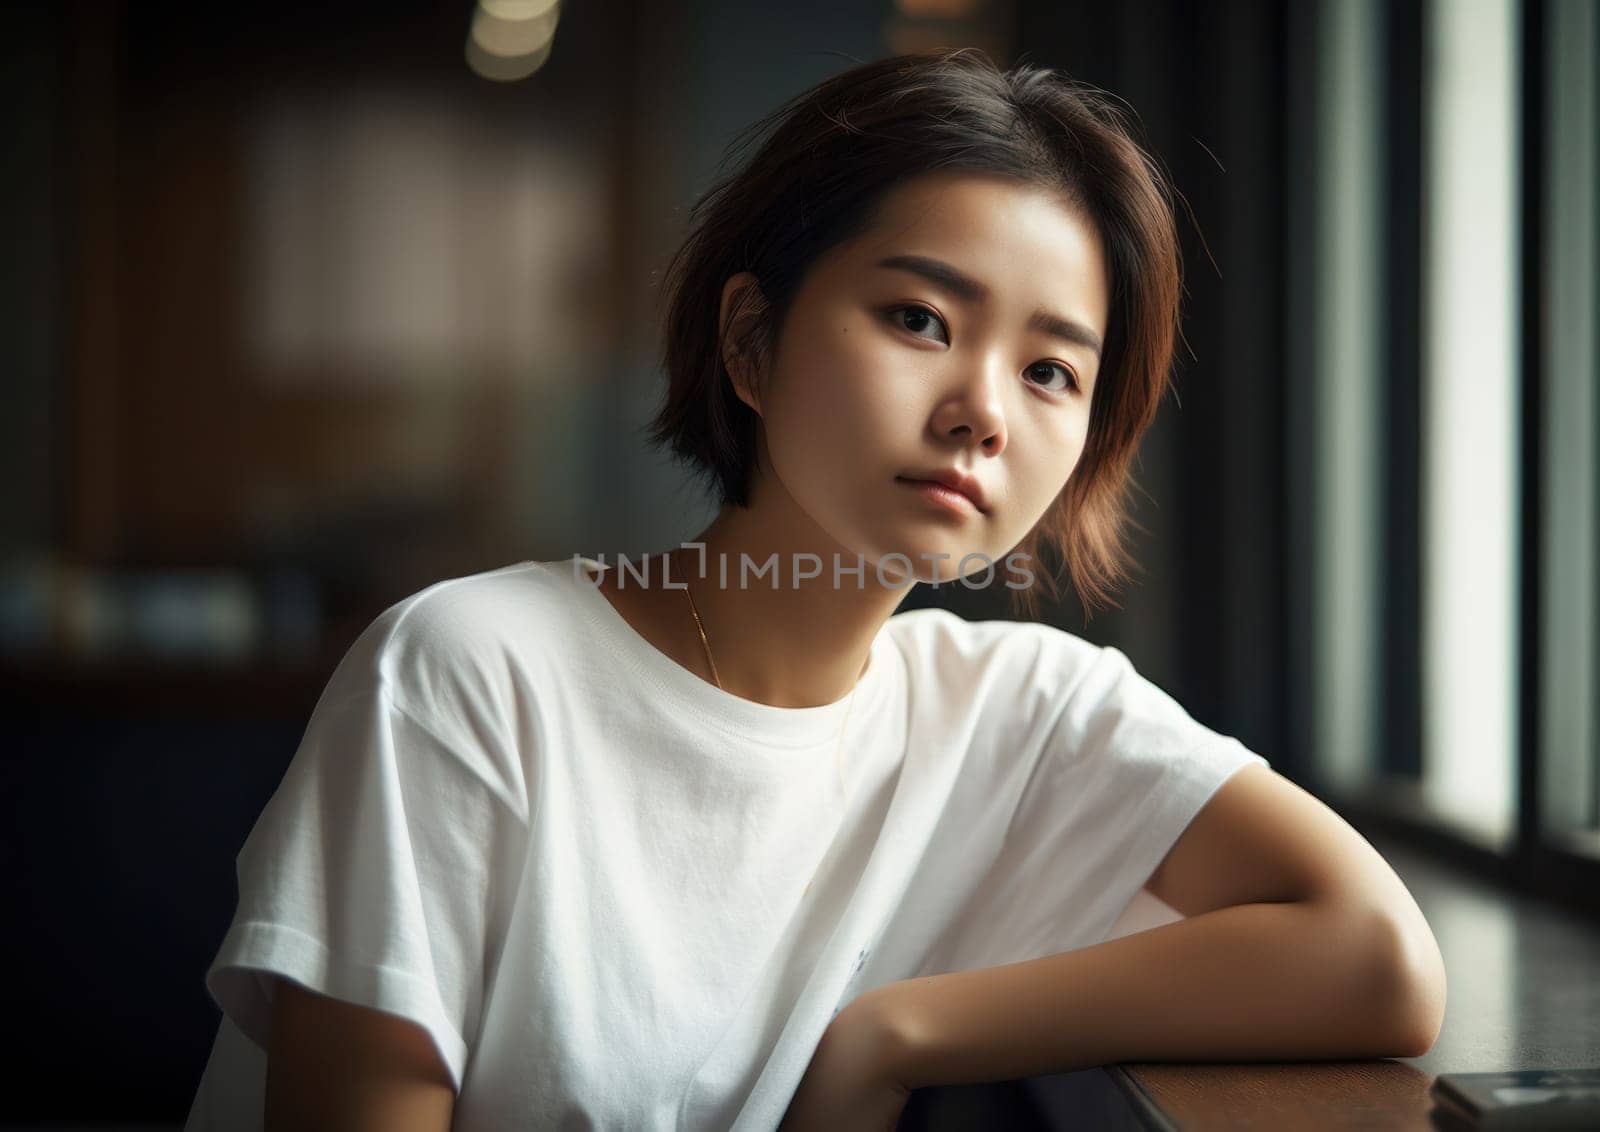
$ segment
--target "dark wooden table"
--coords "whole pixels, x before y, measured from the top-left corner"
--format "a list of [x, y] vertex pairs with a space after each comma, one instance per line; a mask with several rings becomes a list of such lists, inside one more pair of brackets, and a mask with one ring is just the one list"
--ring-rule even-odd
[[1422, 1058], [1341, 1062], [1129, 1064], [989, 1085], [918, 1090], [908, 1107], [900, 1128], [920, 1132], [976, 1127], [1094, 1130], [1117, 1132], [1297, 1129], [1434, 1130], [1428, 1089], [1438, 1073], [1600, 1066], [1600, 927], [1539, 901], [1514, 897], [1390, 840], [1368, 836], [1405, 882], [1428, 919], [1445, 957], [1449, 986], [1445, 1024], [1436, 1045]]

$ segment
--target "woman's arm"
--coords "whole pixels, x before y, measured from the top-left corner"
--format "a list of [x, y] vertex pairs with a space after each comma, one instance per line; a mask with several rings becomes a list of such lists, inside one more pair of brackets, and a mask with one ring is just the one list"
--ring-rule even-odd
[[431, 1039], [420, 1027], [402, 1018], [315, 993], [279, 977], [269, 1041], [265, 1099], [264, 1132], [316, 1132], [335, 1129], [358, 1132], [449, 1132], [455, 1097], [450, 1077]]
[[1425, 919], [1401, 881], [1366, 840], [1311, 794], [1264, 767], [1244, 767], [1219, 788], [1170, 850], [1146, 887], [1189, 918], [1062, 954], [1004, 966], [911, 980], [878, 988], [886, 1018], [904, 1036], [912, 1079], [906, 1085], [1000, 1080], [1133, 1060], [1298, 1060], [1418, 1056], [1430, 1048], [1442, 1024], [1447, 989], [1443, 961]]
[[1431, 1046], [1438, 1029], [1434, 988], [1425, 974], [1414, 969], [1393, 918], [1331, 901], [1241, 904], [1069, 952], [1002, 966], [901, 981], [864, 994], [897, 1035], [896, 1081], [907, 1088], [1011, 1079], [1120, 1062], [1147, 1060], [1204, 1061], [1348, 1059], [1418, 1056]]

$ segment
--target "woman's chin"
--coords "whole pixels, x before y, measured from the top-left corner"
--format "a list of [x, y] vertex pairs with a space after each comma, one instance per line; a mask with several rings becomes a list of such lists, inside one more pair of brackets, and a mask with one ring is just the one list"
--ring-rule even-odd
[[915, 542], [909, 542], [886, 548], [880, 552], [866, 555], [867, 569], [872, 569], [871, 563], [876, 561], [885, 581], [892, 581], [897, 577], [925, 584], [947, 584], [958, 581], [963, 575], [962, 561], [966, 559], [965, 572], [982, 575], [990, 563], [996, 571], [1004, 569], [1001, 559], [980, 549]]

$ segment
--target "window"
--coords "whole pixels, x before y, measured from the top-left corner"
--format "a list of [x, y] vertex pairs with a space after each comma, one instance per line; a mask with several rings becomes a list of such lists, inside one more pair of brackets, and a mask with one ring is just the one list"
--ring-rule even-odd
[[1314, 79], [1301, 87], [1302, 154], [1309, 171], [1294, 190], [1308, 238], [1292, 260], [1309, 287], [1302, 363], [1310, 379], [1292, 383], [1292, 424], [1310, 452], [1295, 500], [1308, 513], [1305, 594], [1314, 787], [1355, 822], [1407, 833], [1521, 887], [1572, 901], [1600, 902], [1600, 550], [1600, 330], [1600, 190], [1596, 138], [1600, 131], [1600, 12], [1587, 0], [1366, 0], [1316, 5], [1313, 31], [1296, 42]]
[[1519, 496], [1519, 372], [1518, 25], [1513, 0], [1467, 0], [1424, 5], [1423, 80], [1423, 262], [1421, 486], [1422, 582], [1421, 586], [1423, 789], [1430, 810], [1503, 851], [1512, 839], [1517, 732]]
[[1546, 218], [1542, 262], [1544, 364], [1540, 517], [1544, 576], [1538, 616], [1544, 629], [1539, 709], [1543, 724], [1539, 748], [1541, 832], [1551, 845], [1600, 857], [1600, 746], [1595, 709], [1600, 690], [1596, 624], [1600, 563], [1596, 547], [1600, 465], [1597, 461], [1597, 386], [1600, 382], [1600, 344], [1597, 340], [1596, 311], [1600, 311], [1600, 251], [1597, 247], [1597, 202], [1600, 198], [1596, 137], [1600, 129], [1595, 61], [1600, 58], [1600, 15], [1589, 0], [1559, 0], [1549, 6], [1545, 25], [1543, 214]]

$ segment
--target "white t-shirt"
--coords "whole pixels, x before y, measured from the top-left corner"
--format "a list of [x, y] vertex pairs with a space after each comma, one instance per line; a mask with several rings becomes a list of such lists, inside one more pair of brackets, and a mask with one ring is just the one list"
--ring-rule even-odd
[[580, 571], [598, 564], [583, 558], [512, 565], [435, 584], [387, 609], [351, 646], [319, 699], [298, 751], [237, 856], [239, 905], [205, 981], [224, 1014], [186, 1129], [260, 1129], [274, 973], [328, 995], [414, 1020], [434, 1039], [457, 1089], [453, 1127], [464, 1132], [533, 1128], [769, 1130], [777, 1126], [829, 1020], [860, 992], [908, 977], [1022, 961], [1125, 935], [1130, 914], [1156, 923], [1181, 917], [1140, 890], [1190, 821], [1231, 773], [1264, 757], [1199, 723], [1117, 651], [1041, 623], [966, 620], [939, 608], [895, 613], [877, 636], [853, 701], [789, 709], [748, 701], [711, 685], [646, 642]]

